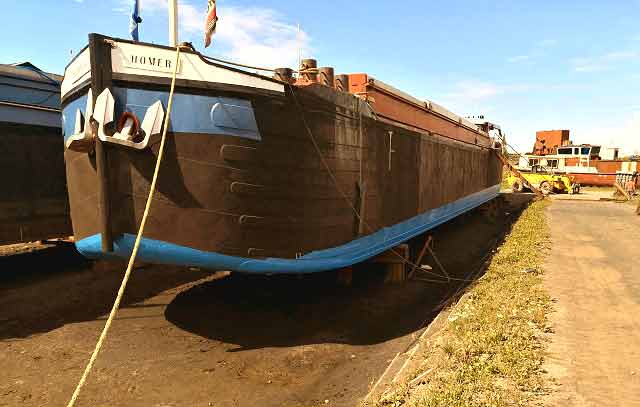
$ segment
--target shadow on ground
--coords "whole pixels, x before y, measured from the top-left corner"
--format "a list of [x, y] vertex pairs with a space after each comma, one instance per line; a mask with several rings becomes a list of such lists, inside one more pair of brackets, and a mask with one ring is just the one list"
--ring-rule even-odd
[[60, 265], [66, 270], [70, 271], [88, 267], [91, 263], [77, 252], [73, 243], [66, 241], [47, 241], [39, 243], [29, 243], [4, 246], [0, 252], [0, 283], [4, 286], [25, 283], [44, 278], [52, 273], [52, 266]]
[[[98, 268], [79, 254], [72, 243], [64, 242], [54, 242], [23, 250], [17, 247], [15, 255], [4, 251], [0, 257], [0, 340], [26, 337], [31, 335], [50, 331], [69, 323], [96, 320], [111, 310], [125, 267], [122, 263]], [[211, 273], [164, 267], [148, 267], [135, 270], [129, 283], [122, 305], [126, 306], [143, 300], [170, 288], [205, 277]]]
[[[336, 283], [336, 274], [332, 272], [306, 276], [260, 276], [236, 274], [222, 280], [208, 281], [209, 272], [157, 266], [148, 266], [134, 271], [123, 300], [123, 307], [136, 307], [141, 302], [171, 288], [201, 279], [205, 281], [178, 294], [163, 311], [166, 319], [180, 328], [203, 337], [237, 345], [236, 350], [320, 343], [373, 344], [414, 332], [427, 323], [437, 314], [437, 306], [469, 282], [442, 284], [414, 280], [400, 285], [383, 284], [383, 271], [375, 265], [364, 264], [357, 267], [352, 287], [343, 287]], [[122, 277], [125, 265], [116, 265], [106, 269], [94, 267], [79, 255], [71, 243], [57, 243], [38, 250], [0, 256], [0, 340], [16, 339], [50, 331], [66, 324], [99, 319], [109, 312]], [[500, 242], [531, 197], [527, 195], [509, 195], [507, 208], [497, 222], [490, 221], [477, 211], [465, 214], [429, 233], [434, 236], [436, 254], [452, 277], [463, 278], [482, 267], [489, 251]], [[424, 262], [437, 269], [432, 258], [427, 257]]]
[[[263, 276], [235, 274], [225, 279], [203, 283], [179, 294], [166, 308], [165, 315], [168, 320], [183, 329], [203, 337], [237, 345], [235, 351], [268, 347], [279, 347], [323, 343], [340, 343], [364, 345], [382, 342], [416, 331], [429, 322], [437, 314], [438, 306], [471, 282], [456, 281], [446, 284], [414, 280], [400, 285], [383, 284], [382, 269], [370, 264], [360, 264], [354, 272], [354, 284], [350, 287], [343, 287], [336, 283], [336, 273], [332, 272], [301, 276]], [[489, 220], [478, 210], [462, 216], [430, 232], [435, 240], [435, 252], [447, 272], [454, 278], [463, 279], [482, 269], [492, 249], [500, 243], [521, 211], [530, 200], [531, 195], [508, 195], [507, 204], [496, 221]], [[428, 257], [422, 262], [438, 269], [432, 258]]]

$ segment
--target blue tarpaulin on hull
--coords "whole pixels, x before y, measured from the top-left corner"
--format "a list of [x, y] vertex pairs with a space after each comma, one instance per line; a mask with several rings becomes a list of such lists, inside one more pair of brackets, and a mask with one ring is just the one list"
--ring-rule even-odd
[[[337, 247], [311, 252], [297, 259], [270, 258], [262, 259], [251, 259], [198, 250], [191, 248], [153, 239], [143, 238], [139, 250], [137, 259], [144, 262], [199, 267], [205, 269], [274, 274], [279, 273], [308, 273], [324, 271], [346, 267], [361, 262], [400, 244], [485, 203], [498, 195], [500, 186], [496, 185], [440, 207], [433, 209], [392, 226], [384, 228], [374, 233]], [[127, 259], [131, 254], [135, 240], [135, 235], [125, 234], [115, 239], [113, 252], [107, 253], [101, 251], [101, 236], [97, 234], [76, 242], [77, 250], [88, 258]]]

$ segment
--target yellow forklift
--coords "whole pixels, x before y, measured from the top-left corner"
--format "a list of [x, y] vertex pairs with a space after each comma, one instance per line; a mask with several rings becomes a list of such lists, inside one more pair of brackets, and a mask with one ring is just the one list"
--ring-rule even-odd
[[[575, 177], [564, 174], [557, 174], [543, 166], [539, 165], [534, 165], [530, 171], [524, 172], [520, 170], [510, 162], [507, 156], [507, 147], [510, 147], [506, 142], [506, 138], [499, 127], [495, 126], [499, 136], [499, 140], [494, 151], [500, 160], [510, 171], [506, 181], [512, 188], [513, 192], [517, 193], [527, 191], [535, 193], [538, 197], [543, 198], [552, 193], [560, 193], [577, 194], [580, 190], [580, 184], [575, 182]], [[495, 129], [491, 128], [486, 131]], [[516, 150], [511, 147], [516, 152]]]
[[508, 184], [512, 187], [513, 192], [523, 192], [527, 190], [535, 192], [536, 188], [544, 195], [548, 195], [552, 193], [560, 193], [577, 194], [580, 190], [580, 184], [574, 182], [574, 177], [563, 174], [555, 174], [543, 166], [536, 165], [532, 167], [530, 172], [525, 172], [519, 171], [518, 175], [512, 169], [507, 180]]

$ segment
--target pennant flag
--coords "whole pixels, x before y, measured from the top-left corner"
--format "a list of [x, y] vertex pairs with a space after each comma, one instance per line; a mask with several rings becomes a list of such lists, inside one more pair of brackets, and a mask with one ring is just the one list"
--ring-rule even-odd
[[216, 4], [215, 0], [208, 0], [208, 5], [206, 21], [205, 26], [205, 36], [204, 40], [206, 48], [211, 44], [211, 36], [215, 33], [216, 27], [216, 23], [218, 19], [216, 12]]
[[142, 19], [139, 15], [140, 13], [139, 4], [139, 0], [134, 0], [129, 26], [130, 35], [134, 41], [139, 41], [138, 24], [142, 23]]

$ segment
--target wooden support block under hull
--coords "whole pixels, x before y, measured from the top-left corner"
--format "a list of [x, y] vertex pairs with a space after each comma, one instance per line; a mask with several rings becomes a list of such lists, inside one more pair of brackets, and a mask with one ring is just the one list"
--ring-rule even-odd
[[386, 269], [385, 283], [402, 283], [407, 280], [406, 265], [403, 263], [391, 263], [386, 266], [387, 270]]
[[487, 202], [479, 207], [479, 210], [488, 221], [493, 222], [497, 222], [500, 212], [500, 201], [496, 198]]
[[385, 283], [400, 283], [407, 280], [407, 262], [409, 259], [410, 253], [408, 244], [401, 244], [401, 245], [386, 251], [371, 259], [370, 262], [375, 263], [380, 263], [385, 265]]
[[338, 284], [346, 287], [350, 287], [352, 285], [353, 279], [353, 268], [351, 267], [348, 267], [337, 270], [337, 280]]

